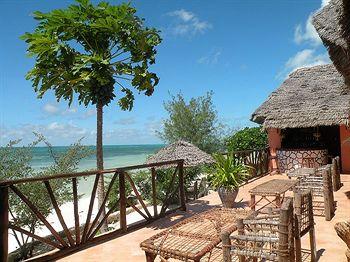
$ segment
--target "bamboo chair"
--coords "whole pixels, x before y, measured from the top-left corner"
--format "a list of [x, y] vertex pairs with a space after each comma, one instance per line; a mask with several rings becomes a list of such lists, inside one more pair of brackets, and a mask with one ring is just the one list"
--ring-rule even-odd
[[307, 190], [311, 190], [313, 198], [313, 211], [315, 215], [320, 215], [325, 217], [326, 221], [331, 220], [334, 215], [335, 209], [335, 204], [334, 200], [332, 180], [331, 173], [331, 169], [330, 165], [326, 165], [326, 166], [316, 169], [315, 175], [311, 175], [300, 177], [299, 182], [295, 189], [298, 192], [306, 191]]
[[314, 168], [315, 166], [315, 162], [316, 164], [315, 158], [311, 157], [304, 157], [306, 158], [302, 158], [302, 167], [310, 168]]
[[294, 250], [294, 238], [293, 229], [294, 225], [293, 206], [293, 199], [287, 198], [282, 205], [278, 212], [262, 216], [258, 216], [251, 220], [243, 220], [241, 219], [237, 221], [238, 235], [230, 235], [224, 231], [221, 236], [222, 240], [223, 258], [223, 262], [229, 262], [234, 261], [231, 259], [238, 257], [240, 262], [244, 262], [248, 259], [254, 261], [258, 261], [258, 259], [265, 261], [275, 261], [286, 262], [295, 261]]
[[311, 253], [310, 254], [311, 262], [316, 262], [316, 251], [317, 253], [316, 247], [315, 232], [313, 212], [312, 196], [311, 189], [306, 191], [300, 191], [298, 192], [294, 191], [294, 200], [295, 228], [294, 226], [295, 232], [295, 244], [296, 262], [302, 262], [302, 257], [301, 238], [309, 232], [310, 245], [310, 249]]

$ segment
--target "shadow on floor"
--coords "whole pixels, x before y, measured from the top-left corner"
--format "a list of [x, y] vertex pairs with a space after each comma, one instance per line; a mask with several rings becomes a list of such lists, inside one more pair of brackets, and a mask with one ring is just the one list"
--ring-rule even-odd
[[187, 203], [187, 211], [177, 211], [162, 218], [150, 224], [145, 226], [145, 227], [155, 229], [165, 229], [170, 227], [183, 220], [192, 216], [208, 210], [214, 208], [222, 206], [220, 205], [211, 205], [210, 206], [209, 201], [203, 200], [197, 200]]

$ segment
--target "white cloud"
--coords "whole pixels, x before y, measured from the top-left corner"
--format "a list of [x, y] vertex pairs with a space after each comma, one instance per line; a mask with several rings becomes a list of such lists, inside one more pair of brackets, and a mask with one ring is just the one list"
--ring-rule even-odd
[[136, 119], [133, 117], [125, 117], [127, 118], [122, 118], [115, 121], [114, 120], [114, 124], [121, 125], [132, 125], [136, 123]]
[[43, 108], [43, 110], [47, 117], [48, 116], [55, 116], [60, 115], [64, 116], [73, 114], [77, 113], [77, 108], [73, 107], [69, 107], [65, 109], [62, 109], [59, 105], [58, 103], [52, 104], [54, 103], [46, 103]]
[[94, 109], [89, 109], [79, 118], [82, 119], [86, 119], [91, 117], [95, 115], [96, 115], [96, 109], [92, 108]]
[[213, 64], [217, 64], [220, 56], [221, 56], [221, 51], [215, 51], [213, 52], [212, 52], [206, 56], [204, 56], [198, 59], [197, 62], [201, 64], [211, 65]]
[[184, 36], [187, 35], [194, 35], [199, 33], [203, 33], [208, 30], [212, 28], [212, 26], [209, 22], [201, 20], [193, 13], [189, 11], [182, 9], [178, 10], [176, 10], [168, 13], [167, 15], [175, 18], [173, 25], [171, 26], [171, 30], [174, 35]]
[[330, 0], [322, 0], [322, 5], [321, 3], [322, 7], [323, 7], [327, 5], [328, 3], [329, 5]]
[[306, 43], [310, 43], [315, 46], [320, 45], [322, 42], [316, 30], [312, 24], [312, 18], [313, 14], [311, 14], [308, 18], [304, 28], [301, 24], [298, 24], [295, 29], [294, 34], [294, 41], [298, 44]]
[[[322, 44], [322, 41], [319, 36], [316, 30], [312, 24], [312, 18], [314, 14], [314, 12], [312, 12], [309, 16], [305, 24], [306, 25], [301, 24], [301, 23], [296, 26], [294, 33], [294, 39], [295, 43], [300, 44], [305, 43], [309, 43], [315, 46]], [[321, 8], [327, 5], [330, 1], [331, 0], [322, 0], [320, 9]]]
[[57, 114], [60, 110], [58, 106], [50, 103], [48, 103], [44, 105], [43, 109], [45, 113], [52, 114]]
[[27, 144], [35, 140], [33, 132], [41, 133], [51, 142], [55, 145], [63, 145], [70, 144], [74, 142], [83, 137], [89, 136], [89, 131], [85, 128], [80, 127], [71, 122], [65, 123], [54, 122], [46, 124], [25, 124], [14, 127], [5, 127], [5, 126], [0, 129], [0, 144], [5, 145], [11, 140], [15, 140], [20, 139], [23, 141], [22, 144]]
[[316, 54], [316, 51], [313, 49], [305, 49], [297, 53], [286, 62], [283, 70], [279, 73], [277, 77], [282, 79], [286, 77], [289, 73], [299, 68], [305, 67], [309, 67], [313, 66], [326, 64], [330, 63], [330, 59], [329, 58], [328, 53]]

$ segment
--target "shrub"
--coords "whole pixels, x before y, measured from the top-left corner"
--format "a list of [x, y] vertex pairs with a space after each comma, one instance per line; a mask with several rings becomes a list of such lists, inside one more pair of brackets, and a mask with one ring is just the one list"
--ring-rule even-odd
[[267, 134], [261, 127], [247, 127], [243, 129], [238, 131], [226, 139], [226, 146], [228, 151], [246, 150], [257, 149], [261, 149], [266, 147], [268, 143]]

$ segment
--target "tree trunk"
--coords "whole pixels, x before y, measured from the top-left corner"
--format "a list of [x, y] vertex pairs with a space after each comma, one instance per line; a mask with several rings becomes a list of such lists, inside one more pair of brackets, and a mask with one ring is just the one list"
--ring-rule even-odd
[[[103, 162], [103, 105], [99, 103], [96, 105], [97, 113], [97, 126], [96, 147], [96, 152], [97, 168], [98, 170], [102, 170], [104, 169]], [[99, 210], [102, 206], [102, 203], [105, 195], [104, 188], [104, 178], [102, 174], [98, 182], [97, 192], [98, 202], [98, 206]], [[101, 228], [101, 231], [104, 232], [107, 230], [107, 223], [105, 222]], [[103, 210], [101, 214], [102, 219], [105, 215], [105, 209], [103, 206]]]
[[336, 223], [334, 227], [336, 231], [338, 236], [345, 242], [348, 248], [345, 254], [347, 258], [347, 261], [350, 262], [350, 221], [346, 221], [348, 222], [340, 222]]

